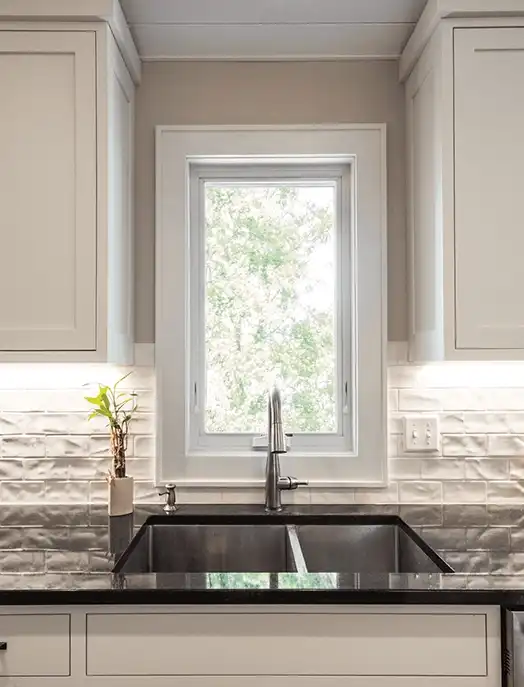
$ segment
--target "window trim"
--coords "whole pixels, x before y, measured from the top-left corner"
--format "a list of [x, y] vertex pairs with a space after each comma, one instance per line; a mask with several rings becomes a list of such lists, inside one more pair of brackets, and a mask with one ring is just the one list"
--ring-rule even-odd
[[[279, 181], [327, 182], [336, 189], [337, 294], [336, 303], [336, 359], [337, 407], [339, 432], [332, 433], [295, 434], [291, 442], [293, 454], [318, 454], [320, 450], [353, 454], [355, 443], [355, 420], [354, 402], [356, 387], [352, 362], [354, 358], [353, 314], [355, 310], [353, 280], [355, 268], [353, 201], [354, 189], [352, 163], [342, 165], [338, 163], [319, 165], [290, 160], [284, 165], [275, 165], [252, 157], [230, 164], [222, 162], [204, 165], [189, 161], [189, 221], [190, 263], [192, 267], [189, 277], [189, 335], [190, 339], [189, 362], [190, 368], [188, 421], [189, 427], [188, 455], [233, 451], [248, 459], [255, 457], [252, 445], [253, 433], [205, 434], [202, 427], [203, 415], [199, 402], [205, 392], [205, 376], [201, 365], [205, 355], [204, 326], [205, 232], [203, 214], [205, 184], [210, 181], [229, 182], [250, 180], [269, 184]], [[347, 382], [350, 405], [347, 412], [343, 411], [344, 398], [341, 389]], [[349, 269], [343, 269], [343, 255], [350, 255]]]
[[354, 209], [357, 220], [355, 242], [355, 279], [352, 284], [355, 302], [355, 371], [357, 388], [355, 436], [357, 452], [352, 456], [346, 451], [301, 453], [293, 451], [281, 457], [283, 471], [308, 479], [313, 487], [382, 486], [387, 483], [386, 344], [386, 176], [385, 160], [386, 130], [383, 124], [334, 126], [206, 127], [161, 126], [156, 129], [156, 342], [157, 424], [156, 483], [174, 480], [181, 485], [225, 487], [260, 486], [264, 478], [264, 453], [232, 454], [225, 452], [189, 452], [189, 400], [186, 393], [190, 382], [189, 352], [191, 348], [188, 304], [190, 279], [189, 200], [189, 161], [207, 165], [217, 162], [239, 163], [251, 156], [280, 164], [298, 160], [317, 165], [351, 164], [356, 171]]

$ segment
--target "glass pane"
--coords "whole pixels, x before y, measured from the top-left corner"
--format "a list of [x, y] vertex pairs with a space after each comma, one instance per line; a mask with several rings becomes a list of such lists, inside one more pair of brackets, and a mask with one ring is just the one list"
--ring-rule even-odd
[[277, 379], [282, 390], [285, 430], [296, 433], [335, 432], [339, 429], [336, 404], [335, 243], [335, 183], [312, 182], [306, 185], [295, 183], [205, 183], [206, 254], [206, 304], [205, 325], [207, 386], [205, 416], [205, 431], [211, 433], [265, 432], [267, 423], [267, 391]]

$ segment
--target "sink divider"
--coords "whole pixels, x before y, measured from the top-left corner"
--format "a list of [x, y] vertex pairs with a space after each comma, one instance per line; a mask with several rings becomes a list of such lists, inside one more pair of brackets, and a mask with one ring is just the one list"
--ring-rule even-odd
[[307, 573], [308, 571], [299, 538], [297, 531], [296, 526], [292, 525], [286, 525], [286, 529], [288, 538], [288, 543], [290, 547], [297, 573]]

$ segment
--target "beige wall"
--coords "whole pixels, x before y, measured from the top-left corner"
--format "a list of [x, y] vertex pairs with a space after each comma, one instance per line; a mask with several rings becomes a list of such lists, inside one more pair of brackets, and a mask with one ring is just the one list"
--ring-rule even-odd
[[154, 125], [209, 124], [291, 124], [373, 122], [386, 122], [388, 126], [388, 233], [389, 340], [406, 340], [406, 279], [405, 275], [406, 223], [403, 89], [398, 83], [396, 62], [161, 62], [144, 64], [143, 81], [137, 93], [136, 136], [136, 333], [138, 342], [151, 342], [154, 336]]

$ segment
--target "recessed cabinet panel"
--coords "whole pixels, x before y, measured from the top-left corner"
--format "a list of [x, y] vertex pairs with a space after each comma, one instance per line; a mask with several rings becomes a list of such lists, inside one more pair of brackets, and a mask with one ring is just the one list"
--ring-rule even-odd
[[482, 614], [460, 615], [446, 614], [322, 613], [179, 613], [109, 614], [87, 613], [87, 676], [198, 676], [370, 676], [483, 677], [487, 675], [486, 632], [486, 616]]
[[94, 32], [0, 31], [0, 351], [94, 350], [96, 346], [97, 247], [96, 190], [96, 49]]
[[0, 618], [0, 642], [4, 643], [4, 648], [0, 653], [0, 679], [8, 677], [64, 677], [70, 675], [70, 614], [57, 614], [53, 615], [39, 614], [30, 615], [2, 614]]
[[454, 238], [455, 260], [455, 344], [457, 349], [524, 349], [524, 265], [524, 28], [454, 28], [454, 197], [455, 229]]

